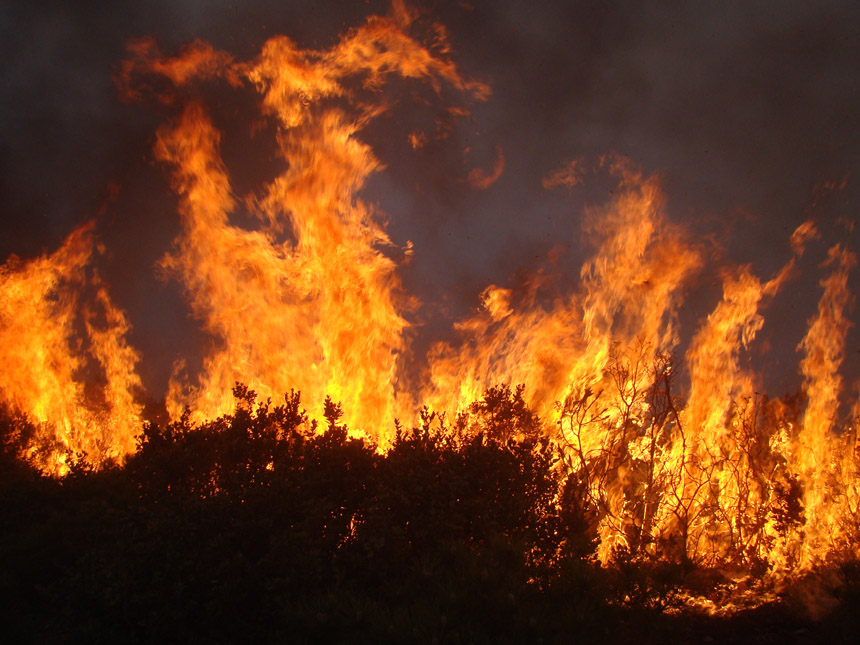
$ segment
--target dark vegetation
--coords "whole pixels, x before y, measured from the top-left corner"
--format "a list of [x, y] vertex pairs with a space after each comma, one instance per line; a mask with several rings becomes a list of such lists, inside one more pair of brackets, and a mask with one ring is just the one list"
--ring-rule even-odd
[[399, 429], [391, 448], [382, 454], [366, 442], [348, 437], [339, 405], [327, 400], [325, 429], [308, 422], [297, 393], [289, 393], [281, 405], [256, 401], [254, 393], [237, 385], [235, 414], [196, 427], [187, 417], [173, 423], [145, 425], [137, 451], [124, 465], [92, 470], [80, 459], [64, 479], [46, 478], [19, 457], [32, 428], [25, 419], [5, 411], [0, 418], [0, 617], [4, 642], [587, 642], [852, 642], [858, 626], [860, 574], [856, 565], [842, 569], [836, 609], [816, 623], [788, 602], [776, 602], [723, 620], [677, 609], [679, 593], [696, 574], [683, 565], [649, 562], [620, 553], [612, 565], [601, 568], [595, 561], [595, 506], [576, 477], [564, 478], [556, 448], [541, 437], [539, 420], [524, 406], [520, 390], [494, 388], [463, 417], [450, 422], [425, 411], [419, 428]]

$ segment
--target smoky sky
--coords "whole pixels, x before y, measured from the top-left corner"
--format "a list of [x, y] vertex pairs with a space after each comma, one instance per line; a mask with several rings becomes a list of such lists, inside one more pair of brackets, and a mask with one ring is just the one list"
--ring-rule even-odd
[[[541, 178], [574, 158], [591, 168], [603, 154], [616, 152], [663, 179], [669, 217], [702, 241], [712, 258], [681, 313], [686, 337], [719, 298], [719, 266], [747, 263], [765, 280], [790, 258], [789, 235], [801, 222], [813, 217], [823, 236], [802, 260], [798, 278], [765, 312], [769, 340], [759, 347], [766, 379], [782, 389], [798, 383], [796, 346], [816, 305], [826, 247], [838, 241], [858, 251], [857, 239], [842, 222], [860, 216], [860, 6], [857, 2], [495, 2], [412, 2], [424, 21], [444, 24], [461, 74], [490, 85], [490, 99], [470, 104], [471, 115], [460, 121], [449, 139], [415, 151], [407, 143], [408, 128], [424, 114], [410, 107], [409, 98], [361, 134], [388, 168], [371, 179], [363, 196], [385, 212], [394, 243], [414, 242], [415, 254], [401, 275], [406, 287], [426, 304], [413, 321], [425, 343], [444, 334], [444, 323], [477, 307], [477, 295], [488, 283], [505, 284], [545, 262], [549, 250], [564, 247], [571, 283], [585, 254], [579, 229], [584, 208], [611, 199], [612, 183], [594, 173], [575, 189], [544, 190]], [[163, 390], [172, 361], [205, 343], [176, 284], [158, 279], [154, 267], [180, 230], [168, 172], [152, 155], [155, 130], [172, 115], [156, 105], [121, 103], [112, 80], [131, 39], [153, 35], [165, 54], [198, 37], [244, 61], [255, 57], [266, 38], [283, 33], [303, 47], [325, 49], [368, 15], [388, 12], [386, 2], [171, 1], [1, 3], [0, 11], [0, 262], [13, 253], [26, 258], [54, 250], [79, 223], [95, 217], [97, 237], [105, 245], [102, 274], [133, 326], [131, 342], [143, 355], [142, 376], [156, 396]], [[225, 158], [238, 186], [252, 186], [255, 174], [271, 173], [266, 152], [225, 134]], [[505, 165], [497, 181], [482, 190], [468, 184], [468, 174], [477, 167], [489, 175], [500, 153]], [[855, 330], [849, 337], [845, 369], [856, 376], [860, 344]], [[227, 100], [226, 112], [241, 106], [241, 98]]]

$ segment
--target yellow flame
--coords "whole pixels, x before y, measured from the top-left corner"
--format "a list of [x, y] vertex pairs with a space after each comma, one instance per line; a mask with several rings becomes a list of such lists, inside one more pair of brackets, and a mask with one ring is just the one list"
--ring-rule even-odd
[[141, 388], [135, 370], [139, 356], [127, 345], [128, 324], [123, 313], [113, 305], [105, 287], [89, 266], [93, 249], [92, 226], [88, 224], [73, 232], [55, 253], [25, 262], [12, 257], [0, 270], [0, 402], [28, 415], [38, 426], [38, 435], [30, 449], [30, 458], [45, 471], [64, 474], [68, 458], [85, 452], [89, 462], [96, 465], [121, 458], [133, 450], [142, 412], [133, 395]]
[[804, 378], [804, 390], [808, 400], [798, 434], [792, 447], [791, 460], [804, 485], [804, 500], [806, 519], [804, 541], [800, 558], [800, 565], [809, 565], [826, 555], [838, 530], [840, 507], [835, 502], [840, 494], [834, 488], [836, 474], [842, 463], [843, 441], [831, 433], [842, 383], [838, 370], [844, 356], [845, 338], [850, 323], [844, 313], [852, 298], [848, 285], [849, 272], [857, 265], [856, 255], [839, 245], [834, 245], [829, 251], [825, 266], [833, 268], [831, 274], [820, 283], [824, 290], [819, 302], [817, 315], [810, 320], [808, 331], [798, 348], [804, 352], [800, 367]]

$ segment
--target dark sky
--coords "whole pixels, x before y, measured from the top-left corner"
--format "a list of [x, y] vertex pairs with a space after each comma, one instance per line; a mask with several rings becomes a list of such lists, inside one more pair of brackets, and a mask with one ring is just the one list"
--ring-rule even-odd
[[[416, 117], [407, 105], [362, 134], [389, 169], [371, 180], [364, 197], [387, 212], [395, 243], [415, 242], [415, 260], [402, 272], [403, 282], [425, 302], [426, 337], [443, 335], [441, 319], [457, 317], [477, 305], [477, 294], [489, 283], [503, 284], [542, 262], [550, 248], [566, 244], [572, 280], [585, 251], [577, 246], [583, 205], [608, 201], [612, 185], [598, 177], [573, 190], [545, 191], [540, 180], [567, 160], [581, 157], [589, 168], [601, 155], [615, 151], [663, 178], [670, 218], [713, 243], [714, 260], [689, 298], [685, 331], [714, 305], [720, 289], [715, 270], [722, 264], [748, 263], [765, 280], [790, 258], [788, 238], [798, 224], [813, 216], [823, 235], [802, 260], [802, 274], [765, 312], [773, 354], [761, 369], [776, 388], [790, 388], [798, 382], [794, 350], [816, 305], [826, 248], [838, 240], [858, 252], [860, 244], [838, 221], [860, 215], [860, 5], [856, 2], [634, 2], [438, 2], [414, 2], [425, 20], [440, 21], [448, 30], [454, 59], [464, 75], [490, 84], [492, 93], [445, 143], [414, 153], [403, 136], [387, 136]], [[143, 354], [142, 374], [152, 390], [163, 388], [171, 362], [187, 350], [194, 325], [175, 284], [157, 280], [153, 267], [180, 229], [167, 170], [153, 159], [155, 129], [171, 115], [153, 104], [120, 103], [112, 80], [130, 39], [152, 34], [166, 54], [197, 37], [244, 60], [253, 59], [266, 39], [281, 32], [304, 47], [324, 49], [371, 13], [387, 13], [387, 3], [237, 0], [125, 2], [4, 2], [0, 6], [0, 262], [13, 252], [27, 258], [55, 249], [80, 221], [96, 217], [98, 238], [106, 244], [102, 273], [133, 325], [132, 342]], [[267, 174], [265, 155], [225, 135], [224, 153], [239, 188], [253, 188], [256, 173]], [[498, 181], [484, 191], [471, 187], [465, 179], [475, 166], [490, 172], [499, 149], [505, 156], [504, 170]], [[860, 344], [855, 330], [849, 338], [846, 372], [856, 375]], [[827, 192], [820, 186], [845, 180], [843, 189]]]

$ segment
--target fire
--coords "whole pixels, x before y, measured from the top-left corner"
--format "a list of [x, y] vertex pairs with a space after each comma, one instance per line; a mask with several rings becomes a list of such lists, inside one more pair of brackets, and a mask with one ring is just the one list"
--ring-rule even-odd
[[[327, 395], [343, 403], [349, 428], [382, 443], [404, 409], [398, 408], [398, 361], [405, 348], [406, 313], [416, 302], [403, 294], [394, 261], [382, 251], [393, 247], [372, 206], [357, 197], [368, 176], [382, 168], [371, 149], [357, 135], [384, 108], [359, 102], [355, 85], [378, 89], [392, 76], [425, 80], [438, 90], [443, 82], [482, 99], [487, 88], [462, 79], [452, 64], [405, 34], [411, 17], [401, 6], [391, 18], [372, 18], [328, 51], [301, 51], [284, 36], [269, 40], [256, 60], [245, 65], [198, 42], [174, 60], [153, 56], [154, 45], [134, 46], [120, 83], [129, 97], [137, 96], [136, 79], [162, 75], [178, 88], [199, 77], [224, 76], [232, 83], [242, 76], [260, 92], [263, 113], [278, 123], [278, 149], [287, 169], [253, 196], [238, 201], [219, 153], [219, 133], [201, 104], [190, 102], [176, 122], [159, 130], [156, 157], [174, 167], [174, 184], [179, 195], [184, 232], [161, 265], [168, 275], [178, 277], [187, 291], [193, 312], [217, 343], [194, 384], [176, 375], [168, 392], [168, 408], [175, 417], [188, 405], [201, 420], [232, 411], [232, 386], [239, 380], [265, 397], [277, 397], [292, 387], [302, 391], [307, 400], [322, 402]], [[261, 230], [250, 231], [230, 224], [230, 216], [241, 206], [261, 221]], [[313, 416], [322, 420], [321, 406]]]
[[[761, 385], [744, 356], [765, 324], [764, 309], [797, 274], [798, 259], [820, 233], [810, 220], [785, 241], [787, 263], [766, 281], [749, 266], [721, 266], [722, 297], [684, 342], [678, 316], [688, 290], [709, 267], [705, 246], [669, 219], [659, 177], [646, 175], [627, 159], [611, 155], [595, 165], [618, 185], [609, 202], [585, 211], [582, 228], [590, 253], [569, 289], [552, 263], [514, 285], [487, 284], [472, 315], [456, 323], [451, 338], [430, 348], [424, 375], [408, 374], [411, 324], [421, 301], [404, 291], [398, 267], [413, 251], [393, 245], [379, 210], [361, 197], [369, 177], [385, 168], [361, 135], [389, 106], [382, 88], [403, 78], [474, 101], [488, 99], [488, 87], [463, 77], [450, 59], [444, 30], [436, 28], [431, 46], [409, 35], [413, 17], [398, 3], [390, 17], [372, 17], [328, 50], [304, 50], [282, 35], [267, 41], [256, 59], [243, 63], [198, 41], [175, 57], [164, 57], [151, 39], [132, 43], [116, 82], [125, 98], [139, 101], [153, 96], [176, 113], [159, 131], [153, 154], [171, 171], [182, 231], [158, 265], [163, 277], [179, 281], [211, 347], [196, 375], [177, 363], [165, 400], [174, 419], [188, 407], [197, 422], [230, 413], [236, 381], [273, 400], [294, 388], [315, 408], [310, 417], [321, 420], [325, 396], [342, 403], [349, 429], [385, 448], [397, 418], [413, 422], [421, 405], [452, 414], [465, 411], [493, 386], [523, 384], [527, 404], [544, 420], [546, 434], [562, 447], [563, 466], [584, 481], [598, 518], [603, 562], [620, 554], [778, 573], [811, 568], [840, 550], [856, 557], [860, 500], [854, 446], [856, 432], [839, 433], [840, 367], [844, 357], [855, 255], [840, 244], [829, 249], [819, 306], [798, 346], [805, 404], [802, 412], [759, 394]], [[55, 253], [28, 261], [10, 258], [0, 271], [0, 401], [35, 420], [39, 431], [28, 456], [44, 470], [62, 474], [77, 452], [97, 466], [132, 452], [142, 419], [137, 353], [128, 345], [129, 323], [93, 266], [95, 227], [78, 228]], [[221, 132], [195, 87], [224, 81], [232, 88], [256, 91], [262, 118], [273, 126], [282, 172], [249, 195], [237, 195], [220, 148]], [[576, 158], [545, 177], [545, 189], [573, 188], [586, 181], [585, 160]], [[503, 179], [505, 156], [499, 146], [492, 171], [473, 170], [465, 181], [482, 190]], [[429, 135], [415, 132], [402, 135], [420, 149]], [[447, 113], [463, 117], [466, 108], [455, 107]]]
[[[656, 177], [644, 178], [623, 158], [604, 161], [620, 182], [620, 193], [608, 206], [588, 212], [586, 228], [596, 253], [581, 269], [582, 290], [556, 299], [548, 305], [540, 301], [540, 287], [552, 277], [537, 274], [518, 293], [492, 285], [483, 292], [483, 309], [471, 318], [456, 324], [462, 340], [459, 344], [440, 344], [432, 351], [430, 385], [421, 398], [439, 409], [456, 410], [479, 398], [485, 389], [501, 382], [524, 383], [531, 404], [543, 418], [553, 418], [555, 403], [605, 386], [606, 372], [612, 353], [625, 353], [636, 347], [646, 347], [644, 359], [647, 364], [659, 354], [672, 351], [678, 342], [675, 320], [682, 285], [701, 266], [700, 254], [663, 215], [663, 196]], [[629, 386], [637, 390], [647, 387], [647, 374], [641, 372]]]
[[142, 420], [140, 404], [135, 399], [141, 385], [135, 370], [139, 358], [126, 341], [129, 325], [123, 313], [114, 306], [103, 282], [90, 266], [94, 248], [91, 225], [85, 225], [70, 235], [61, 248], [54, 253], [29, 261], [10, 258], [0, 269], [0, 367], [3, 385], [0, 389], [0, 402], [29, 416], [37, 425], [38, 434], [31, 443], [29, 457], [44, 470], [61, 474], [67, 471], [69, 458], [77, 459], [79, 454], [95, 465], [120, 458], [134, 449], [136, 432]]
[[828, 552], [840, 535], [840, 515], [846, 510], [833, 502], [844, 495], [837, 482], [844, 462], [839, 457], [842, 452], [853, 447], [844, 445], [844, 437], [838, 439], [832, 432], [841, 386], [841, 379], [838, 370], [844, 356], [845, 338], [850, 323], [844, 314], [852, 297], [848, 288], [849, 273], [857, 264], [856, 255], [839, 245], [830, 248], [825, 266], [833, 268], [830, 276], [822, 281], [823, 293], [819, 302], [817, 315], [810, 319], [808, 331], [798, 348], [804, 352], [801, 366], [808, 403], [801, 421], [800, 431], [794, 441], [791, 453], [792, 464], [804, 482], [804, 501], [806, 517], [806, 534], [799, 557], [801, 564], [811, 564]]

